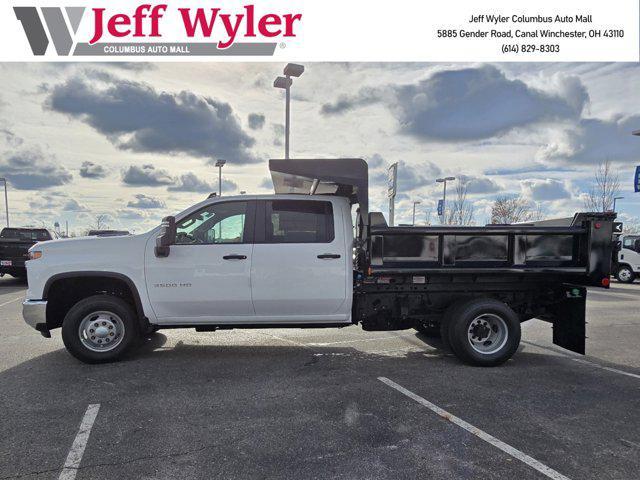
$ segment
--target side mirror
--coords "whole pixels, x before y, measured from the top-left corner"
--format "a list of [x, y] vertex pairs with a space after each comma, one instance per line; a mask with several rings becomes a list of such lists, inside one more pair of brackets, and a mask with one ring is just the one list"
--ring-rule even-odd
[[163, 219], [161, 226], [160, 233], [156, 240], [156, 245], [154, 251], [156, 257], [168, 257], [170, 252], [170, 245], [175, 244], [176, 234], [176, 226], [175, 217], [172, 216], [168, 216]]

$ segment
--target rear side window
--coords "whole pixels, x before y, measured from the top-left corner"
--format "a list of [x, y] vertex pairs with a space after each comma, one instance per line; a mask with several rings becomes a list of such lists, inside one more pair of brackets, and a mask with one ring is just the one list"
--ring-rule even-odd
[[3, 238], [13, 239], [27, 241], [43, 241], [50, 240], [51, 238], [47, 230], [34, 230], [22, 229], [4, 228], [0, 234], [0, 237]]
[[330, 243], [334, 238], [333, 210], [331, 202], [286, 200], [266, 201], [266, 243]]

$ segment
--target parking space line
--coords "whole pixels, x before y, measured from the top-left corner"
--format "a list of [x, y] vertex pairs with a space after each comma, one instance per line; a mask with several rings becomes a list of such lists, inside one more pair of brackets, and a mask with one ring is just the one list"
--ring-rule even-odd
[[91, 430], [100, 408], [100, 404], [90, 404], [87, 408], [74, 441], [66, 459], [63, 469], [58, 480], [74, 480], [81, 463], [82, 459], [89, 437]]
[[627, 376], [634, 378], [640, 379], [640, 375], [614, 368], [605, 366], [600, 364], [579, 358], [573, 356], [579, 354], [572, 354], [563, 352], [550, 347], [545, 346], [529, 341], [524, 341], [524, 340], [520, 343], [525, 343], [533, 346], [539, 348], [547, 350], [555, 353], [565, 358], [570, 359], [578, 363], [591, 366], [597, 368], [611, 372]]
[[522, 452], [474, 426], [455, 416], [443, 409], [385, 377], [377, 377], [380, 381], [429, 409], [444, 419], [449, 421], [469, 432], [511, 456], [533, 468], [544, 475], [554, 480], [569, 480], [569, 478], [554, 470]]
[[614, 368], [605, 366], [579, 358], [572, 358], [573, 361], [583, 364], [591, 366], [608, 371], [635, 378], [640, 379], [640, 375], [628, 372]]
[[8, 301], [1, 304], [0, 303], [0, 307], [5, 306], [18, 300], [20, 300], [24, 298], [25, 297], [20, 296]]

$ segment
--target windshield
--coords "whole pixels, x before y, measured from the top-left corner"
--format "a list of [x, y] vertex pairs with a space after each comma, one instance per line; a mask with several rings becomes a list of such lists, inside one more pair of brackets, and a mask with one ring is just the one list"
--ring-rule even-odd
[[28, 241], [43, 241], [51, 239], [49, 234], [47, 230], [43, 229], [26, 229], [4, 228], [0, 234], [0, 238], [14, 239]]

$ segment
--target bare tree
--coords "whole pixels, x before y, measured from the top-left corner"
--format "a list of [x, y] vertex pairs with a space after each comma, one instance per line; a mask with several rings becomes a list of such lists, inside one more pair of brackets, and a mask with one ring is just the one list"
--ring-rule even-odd
[[640, 234], [640, 223], [636, 222], [625, 222], [623, 225], [625, 235], [636, 235]]
[[594, 175], [594, 180], [585, 200], [584, 204], [586, 209], [590, 211], [600, 211], [604, 212], [613, 210], [614, 198], [618, 195], [620, 186], [618, 174], [614, 171], [610, 159], [599, 163]]
[[107, 228], [108, 226], [106, 223], [107, 218], [108, 218], [106, 214], [100, 214], [95, 216], [95, 224], [90, 228], [93, 230], [101, 230]]
[[536, 202], [533, 207], [531, 217], [529, 221], [533, 221], [532, 222], [544, 220], [546, 217], [546, 215], [542, 207], [542, 206], [541, 202]]
[[464, 179], [458, 179], [456, 186], [454, 199], [446, 213], [445, 224], [450, 225], [457, 225], [466, 226], [474, 224], [474, 206], [471, 201], [467, 198], [468, 181]]
[[525, 198], [521, 196], [508, 196], [504, 195], [496, 198], [492, 207], [491, 214], [491, 224], [504, 224], [521, 223], [539, 219], [534, 217], [542, 215], [541, 209], [533, 205]]

